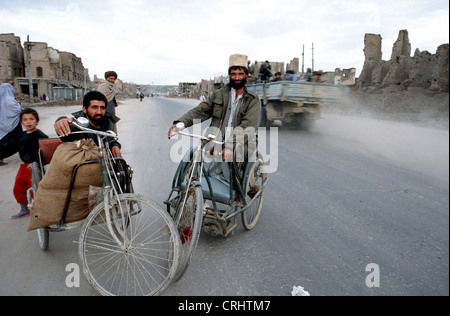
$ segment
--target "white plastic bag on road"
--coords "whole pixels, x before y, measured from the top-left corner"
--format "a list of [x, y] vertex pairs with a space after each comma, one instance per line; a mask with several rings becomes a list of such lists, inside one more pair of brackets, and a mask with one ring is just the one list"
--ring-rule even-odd
[[293, 289], [292, 293], [291, 291], [292, 296], [310, 296], [310, 293], [306, 291], [303, 287], [299, 286], [294, 286]]

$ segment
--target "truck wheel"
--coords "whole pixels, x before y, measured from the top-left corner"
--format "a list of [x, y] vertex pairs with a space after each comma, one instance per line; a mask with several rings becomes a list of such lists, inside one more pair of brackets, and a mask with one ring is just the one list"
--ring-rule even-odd
[[307, 131], [312, 129], [314, 125], [315, 121], [314, 119], [310, 119], [306, 118], [304, 114], [297, 116], [295, 120], [295, 124], [298, 129], [301, 130]]
[[265, 106], [261, 106], [261, 113], [260, 122], [259, 126], [262, 127], [270, 127], [269, 121], [267, 119], [267, 115]]

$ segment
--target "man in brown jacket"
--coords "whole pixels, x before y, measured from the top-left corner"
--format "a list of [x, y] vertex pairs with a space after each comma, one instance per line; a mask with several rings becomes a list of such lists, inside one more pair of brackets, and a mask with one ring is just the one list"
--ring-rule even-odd
[[[117, 73], [114, 71], [109, 71], [105, 72], [105, 80], [107, 80], [99, 85], [97, 90], [106, 96], [107, 99], [106, 112], [114, 116], [116, 115], [115, 107], [117, 107], [117, 102], [115, 96], [114, 84], [118, 77]], [[117, 126], [115, 125], [114, 125], [113, 130], [117, 135]]]
[[213, 92], [209, 98], [174, 122], [168, 132], [169, 140], [176, 129], [178, 123], [183, 123], [185, 128], [193, 125], [195, 120], [202, 122], [212, 118], [210, 128], [207, 134], [213, 133], [218, 136], [218, 140], [222, 139], [225, 143], [222, 154], [225, 161], [231, 161], [233, 158], [233, 152], [238, 142], [248, 148], [248, 157], [256, 150], [256, 130], [259, 124], [261, 108], [261, 103], [258, 96], [252, 92], [248, 91], [245, 86], [246, 80], [248, 74], [247, 63], [247, 56], [238, 54], [230, 56], [229, 72], [230, 82], [220, 89]]

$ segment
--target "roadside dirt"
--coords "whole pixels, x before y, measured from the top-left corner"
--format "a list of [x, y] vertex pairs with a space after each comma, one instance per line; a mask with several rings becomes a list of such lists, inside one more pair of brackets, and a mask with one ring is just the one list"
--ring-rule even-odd
[[449, 130], [449, 93], [431, 92], [422, 88], [414, 88], [402, 89], [398, 87], [389, 87], [384, 89], [368, 91], [349, 89], [348, 93], [343, 104], [337, 105], [325, 105], [325, 111], [329, 113], [347, 115], [351, 115], [414, 123], [424, 126], [445, 129]]

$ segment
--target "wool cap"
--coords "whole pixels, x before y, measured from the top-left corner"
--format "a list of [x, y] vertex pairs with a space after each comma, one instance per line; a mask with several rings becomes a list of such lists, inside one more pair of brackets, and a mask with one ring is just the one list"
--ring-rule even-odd
[[240, 54], [233, 54], [235, 55], [231, 55], [229, 59], [229, 67], [237, 66], [245, 68], [249, 67], [248, 66], [248, 56]]
[[114, 71], [108, 71], [106, 72], [105, 73], [105, 79], [106, 79], [111, 76], [115, 76], [116, 80], [118, 77], [118, 76], [116, 72]]

